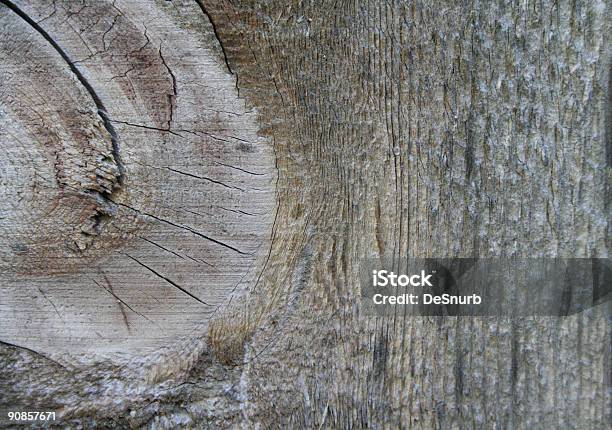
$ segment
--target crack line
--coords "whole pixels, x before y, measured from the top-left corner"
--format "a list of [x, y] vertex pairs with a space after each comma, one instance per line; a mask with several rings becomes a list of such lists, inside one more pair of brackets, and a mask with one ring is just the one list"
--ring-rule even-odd
[[187, 226], [177, 224], [149, 213], [143, 212], [126, 204], [110, 200], [115, 204], [126, 208], [132, 210], [140, 215], [147, 216], [161, 222], [168, 224], [177, 228], [183, 229], [219, 245], [234, 251], [242, 255], [253, 255], [246, 252], [244, 252], [230, 245], [210, 237]]
[[164, 66], [171, 77], [173, 90], [173, 95], [168, 95], [168, 97], [170, 104], [168, 124], [168, 129], [170, 129], [173, 121], [174, 111], [176, 107], [177, 91], [177, 82], [176, 78], [174, 74], [166, 62], [162, 54], [162, 46], [160, 42], [158, 54]]
[[119, 184], [122, 185], [124, 180], [125, 170], [119, 152], [118, 136], [112, 124], [109, 119], [105, 106], [91, 85], [62, 48], [58, 44], [39, 24], [12, 2], [8, 0], [0, 0], [0, 2], [10, 9], [27, 23], [45, 39], [58, 53], [67, 64], [79, 81], [85, 88], [93, 100], [97, 108], [97, 112], [102, 120], [107, 132], [111, 135], [112, 154], [119, 173], [117, 177]]
[[[111, 295], [118, 301], [129, 309], [129, 310], [145, 319], [148, 321], [157, 325], [156, 323], [155, 323], [144, 315], [139, 312], [135, 310], [123, 300], [116, 295], [112, 290], [105, 287], [98, 282], [92, 278], [92, 281], [98, 286], [103, 289]], [[129, 332], [129, 325], [127, 321], [127, 317], [120, 305], [124, 320]], [[104, 275], [106, 283], [110, 286], [111, 285], [106, 276]]]
[[128, 257], [157, 276], [170, 284], [181, 291], [194, 299], [202, 304], [208, 306], [212, 306], [205, 302], [176, 283], [170, 279], [162, 275], [153, 269], [138, 260], [130, 255], [126, 253], [121, 252], [119, 253]]
[[212, 161], [215, 163], [223, 166], [241, 171], [251, 175], [260, 176], [264, 176], [267, 174], [263, 173], [257, 173], [249, 171], [239, 167], [234, 166], [220, 162], [216, 161]]
[[171, 168], [171, 167], [164, 166], [164, 169], [183, 175], [194, 178], [208, 181], [212, 183], [217, 184], [230, 189], [236, 189], [240, 191], [244, 191], [245, 190], [235, 186], [231, 186], [219, 181], [203, 176], [201, 176], [186, 172]]
[[211, 16], [206, 9], [204, 5], [202, 0], [194, 0], [199, 7], [203, 13], [208, 19], [211, 24], [212, 29], [215, 36], [219, 44], [221, 50], [226, 67], [230, 74], [235, 75], [230, 65], [227, 54], [223, 45], [215, 24]]

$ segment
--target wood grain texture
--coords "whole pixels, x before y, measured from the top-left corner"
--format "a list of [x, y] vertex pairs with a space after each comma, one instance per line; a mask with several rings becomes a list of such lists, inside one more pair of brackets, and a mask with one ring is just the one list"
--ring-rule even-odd
[[255, 5], [218, 0], [209, 2], [209, 10], [246, 95], [268, 107], [266, 120], [277, 144], [280, 204], [270, 260], [254, 296], [262, 299], [253, 307], [271, 309], [246, 349], [246, 420], [249, 427], [278, 428], [605, 428], [610, 416], [609, 368], [609, 308], [602, 307], [568, 318], [478, 319], [394, 317], [385, 319], [363, 316], [357, 303], [360, 261], [371, 254], [405, 256], [608, 256], [610, 202], [609, 125], [609, 6], [604, 2], [427, 2], [271, 2]]
[[205, 326], [206, 319], [252, 276], [258, 256], [266, 254], [274, 203], [275, 170], [270, 145], [258, 135], [255, 115], [238, 96], [234, 78], [225, 67], [208, 20], [196, 4], [148, 6], [141, 2], [83, 4], [79, 3], [8, 2], [1, 5], [2, 105], [3, 182], [2, 235], [2, 274], [0, 338], [45, 353], [141, 352], [154, 349]]
[[[85, 190], [115, 203], [116, 214], [102, 216], [68, 274], [36, 261], [43, 248], [27, 257], [20, 246], [6, 255], [0, 315], [12, 324], [0, 338], [16, 345], [0, 347], [6, 403], [34, 401], [62, 410], [62, 419], [75, 426], [173, 428], [370, 428], [383, 429], [548, 428], [605, 429], [610, 419], [610, 304], [567, 318], [466, 318], [365, 316], [359, 307], [359, 268], [363, 257], [542, 256], [608, 257], [610, 214], [610, 13], [607, 1], [494, 1], [434, 2], [422, 0], [372, 2], [198, 0], [165, 2], [65, 3], [18, 3], [64, 50], [95, 89], [119, 138], [119, 158], [126, 171], [123, 181], [109, 132], [78, 77], [24, 20], [3, 10], [2, 18], [21, 31], [8, 31], [1, 44], [32, 37], [41, 53], [23, 56], [73, 84], [69, 92], [46, 88], [51, 97], [81, 105], [61, 129], [69, 138], [41, 138], [29, 109], [20, 114], [4, 94], [41, 93], [40, 84], [2, 86], [3, 130], [59, 149], [64, 173], [54, 180], [56, 169], [43, 144], [18, 145], [1, 164], [12, 180], [1, 188], [13, 194], [10, 213], [32, 213], [52, 193], [33, 194], [38, 175], [18, 173], [15, 166], [30, 165], [58, 190], [62, 180], [79, 190], [63, 208], [83, 206], [82, 213], [47, 218], [67, 230], [45, 246], [71, 256], [64, 239], [74, 237], [104, 206], [82, 196]], [[38, 288], [51, 299], [72, 328], [78, 323], [76, 288], [86, 275], [104, 286], [105, 274], [114, 293], [141, 312], [175, 324], [168, 338], [198, 327], [191, 338], [143, 356], [139, 346], [165, 343], [145, 324], [129, 336], [120, 309], [108, 298], [108, 324], [93, 352], [100, 358], [105, 348], [134, 348], [128, 360], [77, 366], [41, 357], [56, 348], [29, 339], [45, 327], [12, 323], [26, 304], [47, 307], [46, 319], [59, 318]], [[208, 320], [207, 308], [168, 285], [168, 279], [215, 303], [229, 302], [227, 288], [209, 289], [213, 284], [234, 285], [241, 279], [239, 294]], [[90, 175], [87, 159], [106, 160], [104, 180]], [[245, 256], [172, 224], [188, 227], [249, 254]], [[3, 66], [0, 73], [37, 70], [26, 62]], [[257, 188], [246, 193], [193, 177], [204, 176], [232, 187]], [[223, 274], [189, 260], [187, 255], [214, 264]], [[48, 121], [58, 109], [37, 107]], [[144, 294], [153, 294], [161, 303], [144, 305]], [[103, 309], [103, 294], [91, 309]], [[89, 329], [101, 325], [97, 315]]]

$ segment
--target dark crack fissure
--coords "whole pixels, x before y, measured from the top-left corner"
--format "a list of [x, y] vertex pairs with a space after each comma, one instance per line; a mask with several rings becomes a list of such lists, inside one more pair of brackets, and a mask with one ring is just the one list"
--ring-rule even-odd
[[31, 354], [42, 358], [54, 364], [67, 371], [68, 370], [64, 365], [42, 353], [24, 346], [17, 345], [6, 341], [0, 340], [0, 345], [18, 350], [25, 351]]
[[162, 279], [185, 294], [189, 296], [198, 302], [204, 305], [208, 306], [212, 306], [190, 292], [170, 279], [143, 263], [137, 259], [126, 253], [120, 253], [131, 259], [138, 264], [151, 272], [158, 277]]
[[92, 98], [96, 106], [98, 114], [102, 120], [105, 128], [111, 137], [112, 149], [112, 154], [119, 173], [117, 177], [119, 184], [122, 185], [124, 180], [125, 170], [119, 152], [118, 136], [108, 116], [105, 106], [95, 91], [92, 86], [79, 70], [63, 49], [57, 43], [38, 23], [31, 18], [15, 4], [8, 0], [0, 0], [0, 3], [7, 7], [26, 22], [46, 40], [58, 53], [63, 59]]
[[111, 295], [117, 301], [118, 307], [121, 313], [123, 322], [127, 330], [131, 335], [131, 331], [128, 318], [126, 313], [122, 305], [127, 307], [134, 312], [126, 303], [117, 296], [113, 292], [111, 285], [106, 278], [107, 285], [110, 287], [108, 289], [104, 287], [94, 279], [91, 280], [98, 286], [103, 289]]
[[184, 136], [168, 128], [161, 128], [155, 127], [139, 124], [132, 123], [124, 121], [116, 120], [111, 120], [109, 121], [125, 125], [132, 127], [142, 128], [144, 129], [163, 132], [171, 134], [181, 138], [184, 138]]
[[177, 90], [177, 82], [176, 78], [174, 74], [166, 62], [162, 54], [162, 48], [161, 43], [158, 52], [161, 60], [163, 64], [171, 78], [172, 84], [173, 95], [168, 95], [170, 104], [170, 107], [168, 123], [168, 130], [170, 130], [172, 125], [174, 113], [176, 106], [176, 101], [178, 93]]
[[242, 251], [234, 247], [219, 240], [217, 240], [187, 226], [182, 225], [174, 223], [163, 218], [147, 213], [123, 203], [113, 201], [114, 204], [124, 207], [133, 211], [140, 215], [149, 217], [177, 228], [183, 229], [214, 243], [221, 246], [231, 250], [241, 255], [254, 255], [249, 253]]
[[[106, 284], [108, 285], [108, 288], [102, 285], [93, 278], [92, 280], [96, 285], [104, 290], [117, 300], [117, 302], [124, 305], [128, 309], [137, 315], [152, 323], [154, 322], [148, 318], [144, 315], [134, 309], [127, 303], [115, 294], [109, 281], [107, 277], [104, 276]], [[126, 314], [121, 306], [119, 306], [121, 310], [123, 319], [126, 326], [129, 330], [129, 325]]]
[[202, 0], [195, 0], [195, 1], [203, 13], [208, 19], [211, 24], [212, 29], [215, 36], [219, 44], [223, 57], [226, 67], [230, 74], [235, 75], [230, 65], [227, 54], [224, 47], [220, 37], [214, 21], [211, 16], [206, 9], [204, 5]]
[[248, 174], [258, 176], [265, 176], [265, 174], [263, 173], [258, 173], [249, 171], [242, 168], [216, 161], [212, 161], [216, 164], [220, 165], [237, 170], [241, 171]]
[[204, 180], [224, 187], [230, 189], [236, 189], [240, 191], [244, 191], [245, 190], [235, 186], [231, 186], [224, 183], [207, 177], [194, 174], [175, 169], [174, 169], [170, 167], [164, 166], [164, 169], [179, 174], [197, 179]]

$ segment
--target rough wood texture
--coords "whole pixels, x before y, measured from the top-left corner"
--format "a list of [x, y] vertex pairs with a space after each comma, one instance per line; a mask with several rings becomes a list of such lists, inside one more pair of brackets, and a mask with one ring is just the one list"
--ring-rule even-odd
[[276, 175], [270, 144], [258, 136], [255, 116], [238, 96], [234, 77], [228, 74], [206, 17], [195, 3], [150, 8], [139, 2], [82, 4], [78, 2], [57, 3], [23, 2], [14, 6], [1, 5], [2, 105], [3, 174], [1, 311], [0, 338], [46, 353], [124, 352], [152, 350], [204, 324], [208, 317], [254, 274], [249, 270], [259, 256], [267, 254]]
[[[605, 305], [568, 318], [382, 318], [363, 316], [357, 303], [360, 259], [373, 254], [395, 256], [608, 256], [610, 212], [610, 11], [605, 1], [445, 2], [250, 2], [203, 0], [162, 2], [66, 3], [18, 2], [19, 8], [50, 37], [2, 6], [2, 144], [9, 149], [2, 163], [3, 216], [3, 259], [0, 339], [15, 345], [1, 348], [3, 404], [47, 404], [60, 410], [67, 423], [104, 426], [291, 428], [606, 428], [610, 418], [610, 309]], [[168, 283], [177, 283], [204, 301], [224, 305], [210, 320], [212, 310]], [[144, 318], [171, 322], [163, 337]], [[103, 115], [83, 80], [89, 82], [107, 113]], [[187, 339], [143, 356], [178, 335]], [[239, 283], [239, 292], [229, 305], [230, 290]], [[71, 68], [49, 38], [72, 60]], [[50, 84], [36, 73], [55, 77]], [[127, 359], [116, 352], [130, 349]]]

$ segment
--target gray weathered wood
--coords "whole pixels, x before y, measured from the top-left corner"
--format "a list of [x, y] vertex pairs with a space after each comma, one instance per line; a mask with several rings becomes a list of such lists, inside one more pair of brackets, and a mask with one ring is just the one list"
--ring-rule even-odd
[[[238, 97], [235, 81], [211, 44], [209, 25], [196, 4], [151, 8], [136, 2], [84, 5], [71, 2], [48, 5], [32, 2], [17, 5], [25, 17], [2, 5], [2, 140], [7, 156], [3, 158], [3, 207], [1, 316], [0, 337], [45, 353], [128, 352], [157, 348], [201, 325], [252, 274], [249, 270], [258, 257], [267, 253], [275, 174], [270, 143], [258, 136], [255, 116]], [[200, 26], [206, 31], [194, 32], [189, 26]]]

